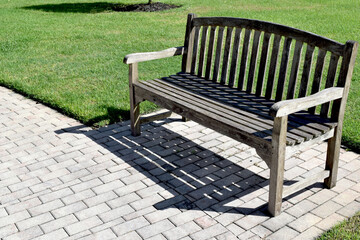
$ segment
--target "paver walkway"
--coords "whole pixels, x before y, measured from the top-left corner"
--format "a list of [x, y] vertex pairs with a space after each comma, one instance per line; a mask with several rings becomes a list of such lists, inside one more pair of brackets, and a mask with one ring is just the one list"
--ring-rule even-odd
[[[271, 219], [266, 212], [269, 170], [252, 149], [193, 122], [181, 122], [179, 117], [144, 125], [142, 137], [133, 138], [130, 134], [128, 121], [96, 130], [91, 129], [47, 107], [27, 99], [4, 88], [0, 88], [0, 224], [0, 238], [5, 240], [12, 239], [114, 239], [238, 239], [311, 239], [340, 221], [360, 210], [360, 156], [352, 152], [341, 151], [341, 157], [338, 186], [332, 189], [324, 189], [321, 182], [284, 200], [282, 215]], [[285, 177], [289, 183], [301, 178], [305, 178], [323, 168], [326, 145], [322, 144], [308, 150], [287, 161]]]

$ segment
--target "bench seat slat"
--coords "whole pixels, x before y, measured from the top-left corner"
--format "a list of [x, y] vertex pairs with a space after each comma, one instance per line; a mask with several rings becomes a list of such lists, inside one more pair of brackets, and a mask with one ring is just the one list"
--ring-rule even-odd
[[214, 114], [208, 112], [207, 109], [197, 107], [184, 101], [180, 98], [175, 98], [161, 91], [158, 91], [155, 89], [146, 85], [143, 82], [134, 84], [134, 87], [138, 95], [144, 99], [155, 103], [174, 112], [182, 115], [191, 119], [193, 119], [201, 124], [210, 128], [215, 129], [219, 132], [228, 136], [231, 136], [235, 139], [239, 141], [246, 141], [248, 145], [262, 149], [266, 150], [270, 150], [271, 146], [270, 141], [262, 138], [269, 136], [265, 134], [235, 123], [221, 116]]
[[[251, 106], [257, 107], [261, 109], [269, 109], [276, 101], [266, 99], [262, 97], [258, 97], [252, 94], [249, 94], [243, 91], [239, 91], [216, 83], [213, 83], [204, 79], [188, 74], [184, 73], [179, 73], [177, 77], [175, 76], [173, 77], [184, 80], [183, 78], [188, 79], [193, 81], [194, 86], [198, 87], [200, 86], [195, 84], [202, 84], [205, 88], [209, 89], [214, 88], [218, 89], [218, 92], [221, 93], [227, 92], [232, 93], [232, 96], [227, 96], [233, 98], [237, 97], [241, 97], [243, 102], [246, 99], [250, 100], [254, 102]], [[322, 118], [318, 116], [312, 115], [311, 121], [307, 120], [309, 114], [306, 112], [300, 112], [289, 115], [289, 120], [295, 121], [302, 125], [305, 125], [311, 127], [312, 131], [317, 130], [324, 133], [335, 127], [336, 123], [333, 122], [326, 118]], [[260, 105], [253, 105], [256, 103], [260, 103]], [[295, 119], [294, 116], [298, 116]], [[186, 83], [191, 83], [190, 81]]]
[[[268, 114], [268, 108], [275, 102], [259, 97], [224, 86], [189, 74], [180, 74], [160, 79], [138, 83], [135, 85], [143, 90], [146, 97], [151, 91], [154, 96], [161, 94], [170, 98], [175, 102], [180, 103], [183, 107], [197, 111], [203, 112], [207, 117], [214, 116], [217, 120], [226, 122], [230, 125], [235, 124], [238, 129], [252, 135], [265, 141], [271, 141], [273, 119]], [[314, 123], [308, 119], [319, 121], [319, 117], [315, 116], [311, 119], [306, 112], [306, 115], [301, 114], [298, 116], [293, 115], [289, 117], [288, 131], [287, 135], [286, 144], [290, 146], [315, 138], [325, 131], [332, 130], [329, 126], [317, 124], [323, 126], [323, 129], [315, 128], [310, 123]], [[151, 101], [155, 99], [145, 99]], [[194, 79], [203, 79], [198, 81]]]
[[[273, 120], [266, 111], [260, 111], [255, 109], [251, 109], [251, 105], [241, 104], [235, 101], [230, 100], [226, 98], [222, 100], [225, 104], [214, 101], [208, 98], [202, 97], [199, 93], [203, 95], [211, 97], [210, 94], [207, 94], [206, 91], [196, 91], [200, 89], [198, 87], [194, 87], [194, 93], [191, 92], [191, 88], [187, 87], [190, 91], [185, 89], [183, 90], [179, 89], [176, 93], [186, 98], [188, 93], [199, 99], [205, 100], [204, 104], [209, 101], [213, 101], [214, 104], [218, 104], [220, 106], [219, 110], [227, 114], [231, 111], [230, 114], [235, 113], [240, 114], [245, 117], [248, 122], [252, 124], [253, 123], [259, 126], [265, 127], [267, 129], [272, 129], [273, 125]], [[293, 124], [289, 124], [288, 133], [288, 138], [296, 141], [296, 143], [301, 143], [305, 140], [309, 140], [320, 135], [321, 133], [317, 131], [312, 130], [304, 131], [298, 129]], [[173, 84], [169, 84], [178, 81], [171, 78], [164, 78], [164, 80], [171, 83], [167, 83], [162, 80], [161, 85], [162, 86], [166, 85], [168, 92], [175, 88]], [[178, 86], [184, 87], [184, 84], [178, 83], [174, 83]], [[186, 95], [182, 94], [183, 91], [187, 91]], [[216, 94], [211, 98], [217, 99]], [[240, 117], [237, 115], [233, 115], [233, 117]], [[295, 142], [287, 141], [290, 144]], [[296, 126], [301, 128], [304, 126]], [[257, 112], [255, 114], [251, 112]], [[156, 81], [161, 81], [159, 80], [153, 80]]]

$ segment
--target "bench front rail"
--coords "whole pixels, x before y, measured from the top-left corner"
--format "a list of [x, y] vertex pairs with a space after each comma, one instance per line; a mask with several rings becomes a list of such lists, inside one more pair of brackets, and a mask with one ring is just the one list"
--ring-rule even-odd
[[[282, 198], [320, 180], [324, 180], [327, 187], [335, 187], [336, 181], [343, 120], [358, 44], [352, 40], [344, 44], [307, 32], [277, 24], [255, 20], [235, 18], [199, 18], [189, 13], [183, 47], [176, 47], [157, 52], [128, 54], [123, 61], [129, 66], [130, 106], [131, 128], [133, 136], [139, 135], [141, 120], [139, 113], [139, 105], [142, 101], [147, 100], [221, 133], [255, 148], [260, 157], [264, 160], [270, 169], [269, 208], [270, 215], [277, 216], [281, 211]], [[324, 171], [285, 188], [283, 187], [285, 159], [301, 149], [328, 140], [328, 149]], [[138, 63], [182, 54], [181, 71], [176, 74], [147, 81], [138, 81]]]

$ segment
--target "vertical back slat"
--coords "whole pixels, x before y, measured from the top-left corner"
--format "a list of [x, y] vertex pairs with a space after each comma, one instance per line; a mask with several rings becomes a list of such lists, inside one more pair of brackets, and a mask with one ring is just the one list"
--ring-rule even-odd
[[227, 75], [228, 69], [228, 65], [230, 53], [232, 36], [233, 29], [232, 27], [228, 27], [227, 30], [225, 44], [223, 60], [222, 67], [220, 84], [225, 84], [226, 82]]
[[255, 73], [256, 66], [257, 64], [257, 60], [259, 45], [259, 41], [261, 33], [260, 31], [255, 31], [254, 34], [252, 49], [251, 56], [249, 71], [247, 85], [246, 91], [250, 93], [252, 92], [253, 85]]
[[208, 30], [208, 26], [204, 26], [202, 30], [201, 43], [200, 51], [199, 56], [198, 76], [202, 77], [203, 73], [204, 65], [205, 53], [206, 47], [206, 43]]
[[284, 43], [281, 62], [279, 73], [279, 77], [277, 87], [277, 91], [275, 101], [279, 101], [282, 100], [283, 92], [284, 92], [285, 80], [287, 72], [287, 68], [289, 60], [290, 49], [292, 41], [292, 39], [288, 37], [286, 37]]
[[250, 29], [246, 29], [244, 38], [242, 52], [240, 69], [239, 76], [238, 85], [238, 89], [241, 90], [243, 89], [244, 82], [245, 76], [246, 71], [247, 59], [249, 44], [250, 39], [251, 31]]
[[217, 40], [216, 44], [217, 44], [216, 48], [215, 59], [213, 70], [213, 76], [212, 81], [217, 82], [219, 73], [220, 64], [222, 48], [224, 31], [224, 27], [221, 27], [220, 25], [218, 32]]
[[243, 30], [240, 28], [236, 28], [235, 33], [233, 47], [232, 57], [230, 69], [229, 78], [229, 86], [232, 87], [234, 86], [235, 81], [236, 67], [237, 69], [239, 51], [240, 43], [241, 31]]
[[215, 38], [216, 26], [212, 26], [210, 30], [209, 44], [208, 48], [207, 59], [206, 68], [205, 77], [206, 79], [210, 79], [211, 70], [213, 61], [213, 57], [214, 49]]
[[279, 50], [280, 45], [281, 37], [280, 35], [275, 35], [274, 37], [272, 51], [269, 69], [268, 78], [267, 83], [265, 96], [267, 99], [271, 99], [272, 94], [273, 90], [275, 77], [277, 62], [278, 58]]
[[301, 54], [302, 50], [303, 42], [299, 41], [297, 41], [295, 45], [294, 55], [293, 58], [292, 65], [289, 82], [288, 88], [287, 99], [292, 99], [294, 98], [297, 80], [299, 67], [301, 58]]
[[267, 59], [269, 44], [269, 42], [271, 34], [267, 33], [264, 33], [263, 43], [262, 46], [260, 63], [259, 68], [257, 83], [256, 90], [256, 94], [257, 96], [261, 96], [263, 88], [264, 77], [265, 75], [265, 70], [267, 63]]
[[[316, 65], [315, 69], [314, 78], [311, 91], [311, 94], [314, 94], [320, 91], [321, 82], [323, 73], [324, 63], [325, 58], [326, 54], [326, 51], [322, 49], [319, 49]], [[309, 110], [310, 113], [314, 114], [316, 109], [315, 107], [311, 108]]]
[[[334, 54], [332, 54], [330, 60], [327, 76], [326, 85], [325, 83], [325, 88], [329, 88], [334, 86], [335, 78], [338, 64], [339, 56]], [[328, 102], [329, 103], [325, 103], [321, 106], [321, 110], [320, 115], [323, 117], [328, 117], [330, 103]]]
[[199, 37], [200, 27], [195, 27], [194, 33], [194, 37], [193, 42], [194, 40], [193, 46], [192, 57], [191, 68], [190, 72], [191, 74], [195, 74], [196, 64], [198, 56], [198, 51]]
[[193, 34], [193, 27], [192, 20], [197, 16], [194, 14], [188, 14], [187, 21], [185, 36], [184, 45], [187, 50], [183, 56], [182, 61], [182, 72], [189, 72], [190, 70], [191, 59], [189, 55], [191, 53], [192, 53]]
[[307, 45], [307, 49], [306, 51], [304, 63], [303, 70], [300, 87], [298, 97], [300, 98], [306, 96], [309, 80], [311, 69], [312, 61], [313, 59], [314, 47], [310, 45]]

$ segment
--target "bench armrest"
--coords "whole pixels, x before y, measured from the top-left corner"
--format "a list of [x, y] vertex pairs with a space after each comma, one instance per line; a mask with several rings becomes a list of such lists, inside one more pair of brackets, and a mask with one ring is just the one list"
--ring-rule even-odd
[[129, 54], [125, 56], [123, 62], [126, 64], [131, 64], [133, 63], [146, 61], [164, 58], [170, 57], [178, 55], [183, 55], [184, 51], [184, 47], [183, 46], [181, 47], [175, 47], [167, 49], [161, 51], [153, 52], [149, 52], [137, 53]]
[[274, 104], [271, 106], [269, 114], [273, 117], [280, 117], [284, 116], [303, 110], [337, 99], [342, 98], [343, 94], [343, 88], [339, 87], [331, 87], [309, 96], [296, 99], [286, 100], [281, 101]]

